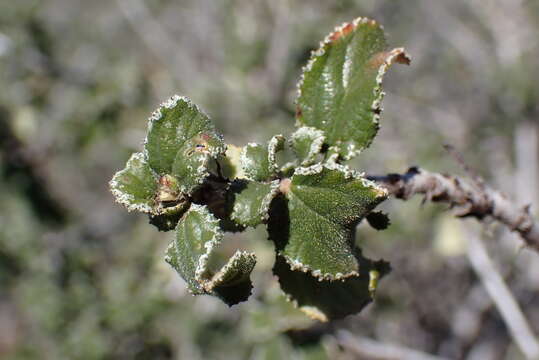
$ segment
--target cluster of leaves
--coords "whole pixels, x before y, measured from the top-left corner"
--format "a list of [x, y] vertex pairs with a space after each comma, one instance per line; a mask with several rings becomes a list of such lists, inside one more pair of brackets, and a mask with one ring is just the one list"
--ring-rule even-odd
[[115, 198], [128, 209], [148, 213], [152, 224], [162, 231], [175, 230], [175, 238], [168, 247], [165, 259], [184, 278], [192, 294], [209, 294], [217, 296], [230, 305], [246, 300], [253, 288], [249, 277], [257, 261], [254, 253], [238, 250], [223, 263], [219, 249], [223, 247], [224, 233], [265, 224], [276, 249], [276, 260], [273, 270], [287, 296], [309, 315], [320, 320], [339, 318], [359, 311], [372, 300], [378, 279], [389, 271], [389, 265], [383, 261], [373, 261], [363, 257], [355, 242], [355, 227], [364, 218], [376, 213], [371, 212], [387, 195], [386, 191], [344, 164], [369, 145], [377, 133], [383, 95], [382, 78], [393, 62], [409, 63], [409, 59], [401, 47], [388, 52], [382, 26], [371, 20], [360, 18], [335, 29], [312, 54], [298, 86], [296, 121], [297, 130], [287, 140], [281, 135], [274, 136], [265, 144], [250, 143], [241, 148], [226, 144], [206, 114], [184, 97], [173, 96], [151, 115], [143, 151], [132, 155], [125, 168], [114, 176], [110, 184]]

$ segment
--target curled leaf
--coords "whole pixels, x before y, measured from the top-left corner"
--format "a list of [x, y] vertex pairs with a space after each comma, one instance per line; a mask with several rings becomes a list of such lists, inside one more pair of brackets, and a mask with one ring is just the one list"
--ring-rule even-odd
[[126, 206], [129, 211], [136, 210], [150, 214], [150, 222], [163, 231], [172, 230], [190, 204], [190, 197], [210, 174], [213, 165], [212, 160], [224, 154], [226, 148], [220, 135], [216, 133], [214, 126], [206, 115], [187, 99], [176, 95], [165, 102], [153, 113], [149, 120], [148, 132], [143, 152], [134, 154], [127, 163], [126, 168], [115, 175], [110, 183], [111, 190], [118, 202]]
[[277, 152], [283, 149], [285, 141], [284, 137], [280, 135], [276, 135], [270, 140], [266, 146], [254, 143], [247, 144], [241, 152], [240, 161], [243, 172], [247, 179], [255, 181], [264, 181], [269, 180], [277, 174], [279, 168], [277, 164], [276, 157]]
[[221, 269], [213, 277], [210, 281], [205, 283], [205, 290], [217, 296], [229, 305], [232, 305], [247, 300], [252, 291], [252, 284], [250, 280], [250, 275], [256, 263], [256, 256], [252, 253], [241, 251], [237, 251]]
[[233, 182], [230, 193], [233, 203], [231, 216], [232, 220], [241, 225], [254, 227], [267, 220], [271, 201], [279, 193], [279, 181], [277, 180], [270, 183], [265, 183], [250, 181], [240, 181]]
[[181, 202], [175, 206], [163, 209], [158, 215], [149, 215], [150, 221], [149, 219], [150, 224], [154, 225], [160, 231], [167, 231], [174, 230], [178, 222], [181, 218], [185, 211], [189, 208], [190, 202], [186, 201]]
[[356, 155], [361, 150], [369, 146], [378, 131], [380, 114], [382, 110], [381, 103], [384, 93], [382, 89], [383, 76], [393, 62], [409, 63], [410, 59], [402, 47], [388, 51], [383, 28], [375, 21], [364, 18], [358, 18], [352, 22], [344, 24], [327, 36], [319, 49], [313, 52], [309, 61], [303, 70], [303, 75], [298, 87], [296, 118], [298, 124], [317, 128], [325, 132], [326, 141], [337, 157], [348, 159]]
[[156, 205], [155, 197], [158, 186], [157, 176], [152, 170], [146, 161], [142, 153], [134, 153], [128, 161], [125, 168], [115, 174], [109, 184], [116, 201], [123, 205], [130, 211], [134, 210], [146, 213], [153, 213]]
[[316, 156], [321, 152], [325, 139], [324, 131], [311, 127], [301, 127], [292, 134], [290, 142], [291, 146], [299, 160], [300, 166], [307, 166], [312, 165], [316, 160]]
[[216, 256], [216, 252], [223, 239], [223, 233], [219, 226], [219, 222], [209, 211], [206, 206], [192, 204], [176, 227], [176, 236], [174, 240], [169, 246], [166, 253], [165, 259], [182, 277], [187, 283], [189, 290], [194, 294], [211, 294], [219, 297], [229, 306], [245, 300], [249, 297], [252, 286], [250, 280], [250, 274], [256, 262], [255, 254], [238, 251], [221, 269], [216, 271], [211, 264], [212, 258]]

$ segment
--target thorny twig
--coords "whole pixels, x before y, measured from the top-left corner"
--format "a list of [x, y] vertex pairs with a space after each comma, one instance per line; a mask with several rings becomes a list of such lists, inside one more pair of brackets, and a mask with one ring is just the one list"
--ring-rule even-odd
[[406, 200], [417, 194], [423, 194], [426, 201], [441, 202], [448, 203], [455, 211], [455, 215], [459, 217], [474, 217], [480, 220], [486, 217], [490, 217], [498, 221], [519, 234], [528, 246], [539, 252], [539, 222], [530, 214], [529, 205], [522, 207], [517, 206], [502, 193], [489, 187], [485, 183], [478, 187], [476, 180], [468, 180], [453, 176], [436, 173], [432, 173], [417, 167], [411, 167], [405, 174], [390, 174], [382, 176], [368, 176], [369, 179], [378, 183], [386, 188], [390, 194], [400, 199]]

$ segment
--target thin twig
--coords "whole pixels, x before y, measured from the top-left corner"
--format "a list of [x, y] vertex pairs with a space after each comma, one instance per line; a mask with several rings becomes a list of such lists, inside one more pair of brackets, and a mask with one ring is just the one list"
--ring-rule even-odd
[[485, 184], [484, 180], [479, 176], [477, 172], [473, 169], [465, 162], [464, 158], [461, 153], [456, 150], [455, 147], [449, 144], [445, 144], [444, 149], [449, 153], [468, 175], [479, 188], [484, 188]]
[[363, 337], [352, 335], [349, 331], [341, 330], [336, 333], [336, 339], [339, 345], [352, 352], [362, 359], [364, 358], [382, 360], [396, 359], [403, 360], [443, 360], [447, 358], [435, 356], [399, 345], [379, 342]]
[[467, 256], [472, 266], [500, 313], [511, 334], [514, 341], [527, 359], [539, 359], [539, 343], [513, 295], [496, 268], [480, 238], [475, 234], [471, 230], [468, 239]]
[[516, 205], [502, 193], [487, 186], [478, 187], [475, 182], [461, 178], [437, 173], [433, 173], [412, 166], [405, 174], [392, 174], [381, 176], [368, 176], [369, 179], [374, 181], [385, 187], [390, 194], [400, 199], [406, 200], [417, 194], [423, 194], [426, 200], [447, 203], [455, 210], [455, 215], [461, 217], [474, 217], [480, 220], [490, 217], [503, 224], [513, 231], [517, 232], [528, 246], [539, 252], [539, 222], [530, 214], [529, 205], [521, 207]]

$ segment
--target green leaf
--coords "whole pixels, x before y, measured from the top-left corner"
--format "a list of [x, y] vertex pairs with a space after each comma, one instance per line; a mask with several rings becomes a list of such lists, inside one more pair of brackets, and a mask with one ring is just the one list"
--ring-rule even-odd
[[333, 148], [335, 154], [345, 159], [351, 158], [362, 149], [368, 147], [377, 133], [383, 95], [382, 86], [383, 76], [393, 62], [407, 63], [411, 61], [402, 48], [396, 48], [388, 52], [383, 28], [376, 21], [359, 18], [351, 23], [345, 23], [328, 36], [317, 51], [313, 52], [310, 60], [304, 70], [302, 78], [298, 86], [296, 117], [298, 124], [314, 127], [325, 132], [327, 144]]
[[364, 258], [357, 252], [357, 260], [361, 265], [361, 271], [358, 275], [350, 277], [340, 281], [321, 280], [300, 270], [293, 270], [283, 257], [277, 256], [273, 271], [279, 279], [280, 286], [290, 300], [310, 317], [322, 321], [327, 321], [342, 318], [348, 315], [360, 312], [363, 308], [373, 300], [378, 279], [389, 272], [389, 264], [383, 261], [373, 262]]
[[243, 148], [236, 146], [232, 144], [227, 144], [227, 149], [225, 155], [218, 158], [221, 169], [222, 176], [228, 179], [244, 179], [245, 175], [242, 168], [240, 159]]
[[211, 281], [206, 284], [206, 290], [213, 293], [229, 305], [232, 305], [247, 300], [252, 291], [252, 284], [250, 280], [250, 275], [256, 263], [256, 258], [254, 254], [243, 251], [237, 251], [222, 268], [219, 272], [214, 275]]
[[197, 137], [187, 141], [182, 145], [178, 151], [177, 156], [173, 164], [171, 174], [175, 176], [178, 180], [179, 188], [182, 193], [191, 194], [210, 174], [209, 167], [212, 156], [202, 144], [201, 138]]
[[128, 161], [125, 168], [115, 174], [109, 184], [112, 192], [117, 202], [125, 206], [129, 212], [133, 210], [148, 213], [152, 213], [156, 204], [155, 200], [155, 196], [158, 186], [158, 180], [146, 161], [142, 153], [134, 153]]
[[291, 265], [293, 270], [309, 271], [317, 278], [330, 280], [347, 278], [358, 274], [361, 269], [353, 250], [355, 225], [387, 196], [387, 192], [374, 183], [367, 180], [358, 173], [344, 166], [336, 164], [318, 164], [307, 168], [298, 168], [292, 178], [281, 180], [280, 190], [284, 197], [277, 199], [272, 206], [268, 227], [270, 238], [275, 241], [278, 252]]
[[[180, 187], [183, 192], [187, 192], [207, 174], [205, 167], [209, 158], [214, 158], [225, 152], [226, 148], [221, 135], [217, 133], [208, 116], [186, 98], [175, 95], [161, 105], [152, 115], [149, 120], [148, 134], [145, 143], [145, 149], [150, 167], [160, 175], [173, 174], [178, 177]], [[187, 173], [191, 176], [184, 180]], [[193, 171], [194, 175], [188, 172]]]
[[163, 231], [171, 230], [190, 204], [189, 197], [210, 174], [212, 166], [211, 160], [223, 155], [226, 148], [220, 135], [216, 133], [214, 128], [208, 117], [187, 99], [177, 96], [173, 96], [153, 113], [149, 121], [148, 135], [145, 141], [144, 152], [134, 154], [128, 162], [126, 168], [115, 175], [110, 183], [111, 190], [118, 202], [126, 206], [129, 211], [136, 210], [151, 214], [149, 221]]
[[213, 270], [212, 261], [217, 255], [216, 251], [223, 239], [223, 233], [219, 226], [219, 220], [214, 217], [205, 206], [192, 204], [176, 227], [176, 238], [169, 246], [166, 252], [165, 260], [178, 272], [187, 283], [189, 289], [194, 295], [205, 294], [211, 294], [219, 297], [230, 306], [248, 298], [252, 287], [249, 277], [256, 261], [254, 254], [239, 251], [218, 271]]
[[171, 176], [167, 175], [159, 177], [155, 174], [146, 161], [143, 153], [134, 153], [126, 164], [126, 168], [116, 173], [110, 183], [111, 190], [117, 201], [126, 207], [128, 211], [135, 210], [150, 214], [150, 223], [156, 226], [159, 230], [164, 231], [172, 230], [176, 225], [177, 222], [190, 205], [190, 201], [178, 191], [175, 179]]
[[218, 220], [214, 216], [210, 214], [206, 207], [200, 205], [192, 204], [190, 209], [186, 213], [176, 227], [176, 237], [167, 250], [167, 255], [165, 260], [173, 266], [187, 283], [190, 291], [195, 294], [205, 294], [203, 285], [201, 281], [201, 274], [207, 272], [207, 267], [208, 259], [212, 252], [222, 242], [223, 234], [219, 228]]
[[300, 127], [291, 137], [290, 144], [296, 155], [299, 160], [301, 166], [309, 166], [316, 162], [316, 156], [321, 152], [325, 139], [324, 132], [312, 127]]
[[279, 171], [279, 165], [277, 162], [276, 156], [278, 152], [284, 150], [285, 138], [281, 135], [274, 135], [268, 143], [268, 159], [269, 169], [270, 173], [275, 174]]
[[266, 147], [262, 145], [254, 143], [248, 143], [244, 148], [241, 154], [241, 166], [243, 171], [247, 178], [256, 181], [263, 181], [271, 176], [269, 169], [268, 155]]
[[154, 225], [160, 231], [167, 231], [174, 230], [178, 222], [182, 216], [189, 207], [190, 202], [188, 201], [178, 203], [176, 206], [162, 209], [160, 213], [156, 215], [150, 215], [150, 224]]
[[232, 184], [230, 194], [233, 198], [233, 206], [231, 216], [232, 220], [241, 225], [254, 227], [267, 220], [270, 204], [273, 199], [279, 192], [279, 181], [277, 180], [270, 183], [263, 183], [251, 181], [245, 181], [238, 180]]
[[276, 135], [269, 141], [267, 146], [254, 143], [247, 144], [242, 151], [240, 159], [242, 169], [247, 179], [258, 181], [264, 181], [269, 180], [278, 173], [278, 165], [276, 159], [276, 153], [284, 148], [285, 138], [281, 135]]

